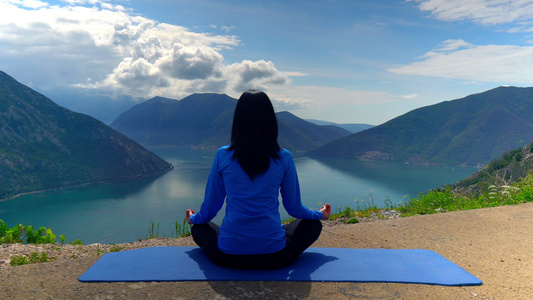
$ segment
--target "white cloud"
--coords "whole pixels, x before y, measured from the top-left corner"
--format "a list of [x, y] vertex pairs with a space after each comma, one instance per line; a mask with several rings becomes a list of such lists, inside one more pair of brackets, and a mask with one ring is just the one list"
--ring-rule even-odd
[[438, 19], [444, 21], [470, 21], [476, 23], [490, 26], [514, 23], [510, 31], [528, 31], [533, 25], [533, 1], [529, 0], [435, 0], [407, 0], [407, 2], [414, 2], [418, 4], [418, 8], [422, 11], [430, 12]]
[[163, 61], [161, 64], [161, 69], [166, 70], [171, 77], [188, 80], [197, 79], [206, 79], [213, 76], [216, 77], [220, 77], [219, 66], [222, 63], [223, 59], [222, 55], [214, 49], [210, 47], [187, 47], [181, 44], [175, 43], [169, 57], [167, 57], [170, 61]]
[[404, 99], [414, 99], [418, 97], [418, 94], [409, 94], [407, 95], [401, 95], [400, 97]]
[[[14, 70], [35, 88], [46, 89], [59, 85], [68, 85], [106, 90], [144, 98], [159, 95], [168, 97], [179, 98], [194, 92], [224, 92], [231, 95], [249, 88], [266, 89], [271, 86], [285, 85], [290, 82], [289, 75], [280, 72], [271, 61], [254, 61], [244, 60], [240, 63], [226, 64], [221, 51], [239, 46], [240, 42], [236, 36], [192, 32], [188, 28], [155, 21], [133, 13], [119, 5], [114, 5], [98, 0], [64, 0], [62, 5], [52, 5], [34, 0], [30, 1], [0, 0], [0, 64], [5, 71]], [[231, 30], [235, 27], [224, 27], [223, 30]]]
[[254, 62], [249, 60], [245, 60], [239, 63], [235, 63], [226, 67], [226, 73], [229, 77], [228, 78], [231, 90], [242, 91], [252, 89], [267, 90], [269, 85], [284, 85], [289, 83], [289, 78], [283, 73], [278, 70], [271, 61], [266, 61], [262, 60]]
[[533, 46], [493, 45], [476, 45], [465, 42], [461, 40], [449, 40], [444, 42], [436, 49], [425, 54], [420, 61], [389, 69], [391, 73], [429, 76], [476, 81], [493, 82], [498, 84], [533, 85]]
[[48, 3], [36, 0], [7, 0], [8, 3], [19, 6], [27, 8], [31, 8], [34, 9], [42, 7], [48, 6]]
[[438, 46], [435, 51], [438, 52], [453, 51], [458, 49], [467, 48], [471, 48], [475, 45], [468, 43], [461, 39], [457, 39], [457, 40], [450, 39], [443, 42], [439, 45]]
[[236, 28], [235, 26], [227, 26], [223, 25], [225, 26], [221, 26], [221, 30], [228, 32]]
[[307, 74], [302, 72], [293, 71], [289, 71], [287, 72], [283, 72], [286, 76], [291, 77], [302, 77], [307, 76]]

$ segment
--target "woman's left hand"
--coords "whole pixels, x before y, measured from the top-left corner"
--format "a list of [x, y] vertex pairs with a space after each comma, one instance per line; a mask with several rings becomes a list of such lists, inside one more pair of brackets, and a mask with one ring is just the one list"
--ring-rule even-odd
[[190, 220], [190, 216], [195, 214], [193, 210], [189, 209], [186, 212], [186, 220], [188, 224], [192, 225], [192, 224]]
[[331, 208], [330, 204], [326, 204], [319, 210], [322, 212], [322, 216], [321, 220], [328, 220], [331, 214]]

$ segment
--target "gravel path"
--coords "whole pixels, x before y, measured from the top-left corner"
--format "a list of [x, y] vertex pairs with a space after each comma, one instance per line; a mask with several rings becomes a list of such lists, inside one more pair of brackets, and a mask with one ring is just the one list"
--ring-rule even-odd
[[[452, 287], [410, 284], [364, 283], [252, 282], [161, 282], [139, 283], [80, 283], [76, 279], [95, 262], [102, 253], [118, 246], [123, 250], [153, 246], [194, 246], [192, 238], [174, 239], [156, 239], [118, 245], [61, 246], [53, 245], [38, 246], [32, 245], [0, 245], [0, 299], [248, 299], [252, 298], [271, 299], [322, 299], [326, 298], [337, 299], [524, 299], [533, 299], [533, 204], [520, 205], [393, 219], [349, 225], [326, 226], [321, 236], [314, 246], [320, 247], [373, 248], [387, 248], [396, 249], [417, 248], [433, 250], [454, 262], [482, 280], [484, 285], [478, 286]], [[2, 262], [15, 253], [28, 253], [43, 251], [59, 259], [51, 262], [12, 267]]]

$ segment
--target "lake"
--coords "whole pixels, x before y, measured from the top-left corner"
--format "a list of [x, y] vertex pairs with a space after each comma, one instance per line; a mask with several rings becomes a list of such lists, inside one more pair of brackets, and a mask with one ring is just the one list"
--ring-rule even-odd
[[[159, 236], [175, 236], [175, 222], [182, 223], [185, 215], [185, 210], [189, 208], [198, 211], [202, 201], [206, 182], [215, 153], [172, 148], [168, 149], [150, 149], [174, 165], [174, 169], [162, 175], [136, 181], [105, 185], [88, 186], [74, 189], [52, 191], [19, 197], [11, 200], [0, 202], [0, 217], [11, 227], [18, 223], [51, 228], [56, 235], [64, 234], [67, 242], [80, 238], [85, 244], [96, 243], [122, 243], [147, 238], [152, 222], [156, 229], [159, 222]], [[414, 166], [401, 163], [350, 161], [352, 160], [333, 160], [319, 161], [305, 157], [295, 159], [301, 187], [302, 202], [311, 209], [319, 209], [324, 202], [331, 203], [334, 212], [337, 207], [364, 205], [373, 201], [378, 207], [384, 207], [386, 199], [390, 199], [392, 203], [398, 203], [433, 188], [456, 182], [475, 172], [475, 168]], [[220, 223], [224, 211], [224, 207], [214, 221]], [[282, 218], [288, 215], [281, 206]]]

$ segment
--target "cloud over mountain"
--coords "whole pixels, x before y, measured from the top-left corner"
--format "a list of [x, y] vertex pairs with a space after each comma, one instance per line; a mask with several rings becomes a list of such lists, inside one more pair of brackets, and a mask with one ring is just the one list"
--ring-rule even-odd
[[229, 64], [224, 61], [223, 51], [241, 45], [237, 36], [194, 32], [188, 28], [160, 22], [138, 15], [120, 5], [115, 5], [97, 0], [68, 0], [57, 6], [41, 1], [19, 1], [9, 0], [0, 2], [0, 61], [6, 70], [11, 70], [24, 63], [29, 67], [17, 71], [19, 78], [22, 73], [43, 73], [32, 77], [31, 86], [44, 90], [60, 85], [71, 85], [87, 88], [96, 88], [144, 98], [159, 95], [177, 97], [194, 92], [216, 92], [239, 93], [248, 88], [265, 88], [265, 83], [271, 86], [288, 84], [290, 80], [287, 75], [278, 70], [273, 62], [263, 60], [255, 61], [245, 60]]

